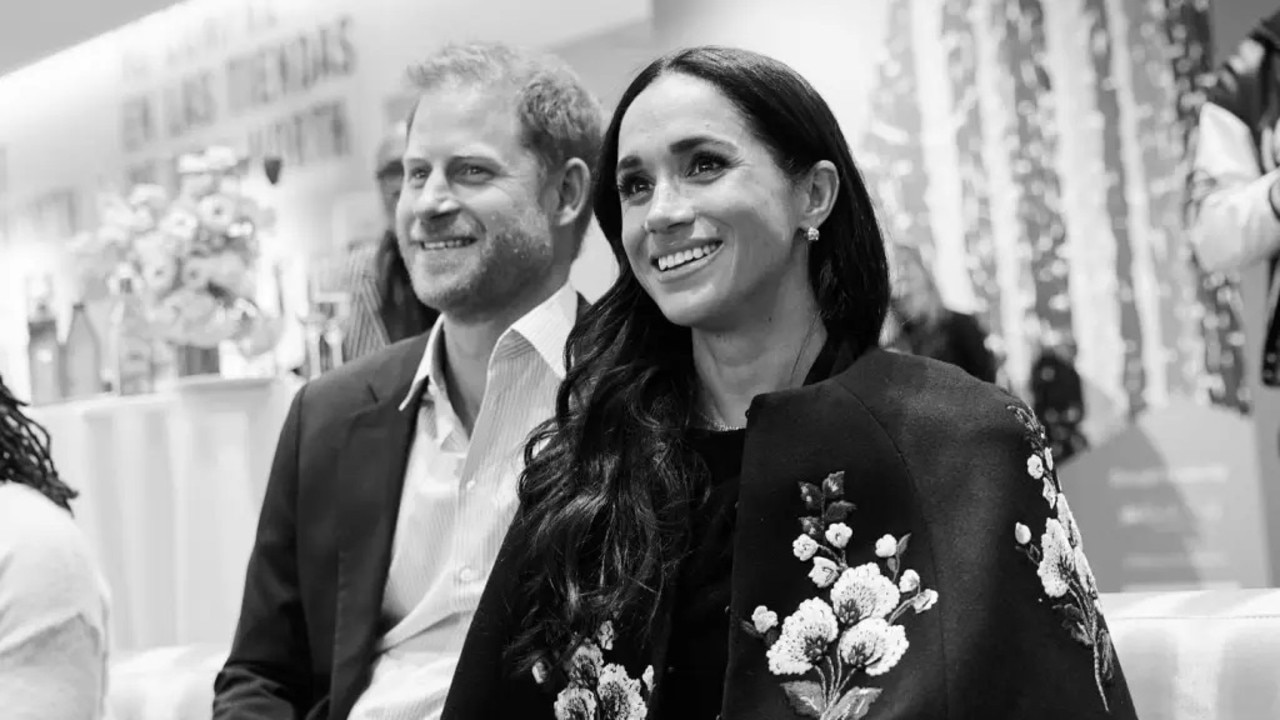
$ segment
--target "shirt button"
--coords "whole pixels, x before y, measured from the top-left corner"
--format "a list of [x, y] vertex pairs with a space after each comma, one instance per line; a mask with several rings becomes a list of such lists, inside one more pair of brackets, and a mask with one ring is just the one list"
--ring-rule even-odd
[[471, 567], [464, 566], [457, 573], [458, 580], [463, 583], [469, 583], [474, 582], [477, 578], [476, 572]]
[[471, 491], [475, 488], [476, 484], [476, 480], [472, 479], [465, 483], [464, 487], [466, 491]]

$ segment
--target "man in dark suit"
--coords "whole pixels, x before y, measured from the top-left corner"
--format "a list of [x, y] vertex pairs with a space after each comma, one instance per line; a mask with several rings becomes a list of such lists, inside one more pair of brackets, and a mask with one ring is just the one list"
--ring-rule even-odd
[[534, 425], [550, 416], [563, 367], [563, 344], [583, 305], [567, 281], [590, 218], [589, 185], [602, 134], [599, 107], [572, 73], [559, 62], [498, 45], [449, 46], [410, 71], [420, 96], [408, 126], [404, 187], [397, 205], [396, 230], [417, 296], [443, 314], [431, 330], [324, 375], [298, 392], [281, 434], [247, 573], [241, 618], [229, 659], [215, 682], [214, 716], [217, 720], [283, 718], [437, 718], [473, 613], [514, 511], [524, 441]]

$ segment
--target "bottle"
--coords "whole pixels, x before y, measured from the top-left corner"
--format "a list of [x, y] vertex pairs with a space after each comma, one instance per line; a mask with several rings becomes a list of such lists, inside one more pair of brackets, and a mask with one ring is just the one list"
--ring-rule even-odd
[[115, 333], [117, 392], [122, 395], [131, 395], [151, 392], [154, 387], [153, 349], [151, 333], [142, 301], [133, 288], [133, 278], [125, 277], [120, 279], [117, 303], [113, 311], [112, 325]]
[[66, 339], [62, 347], [63, 396], [67, 398], [83, 397], [100, 393], [103, 389], [101, 344], [89, 318], [87, 310], [83, 302], [76, 302], [73, 306]]
[[50, 309], [47, 296], [35, 300], [28, 317], [28, 331], [29, 335], [28, 352], [32, 403], [37, 405], [55, 402], [62, 398], [62, 374], [61, 365], [62, 357], [59, 344], [56, 318]]

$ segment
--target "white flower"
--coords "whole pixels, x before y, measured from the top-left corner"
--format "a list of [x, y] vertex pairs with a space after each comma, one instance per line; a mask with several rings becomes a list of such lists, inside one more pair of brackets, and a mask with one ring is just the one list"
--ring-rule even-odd
[[814, 565], [809, 574], [810, 579], [820, 588], [827, 588], [836, 579], [839, 569], [835, 562], [827, 558], [821, 557], [813, 558]]
[[532, 674], [537, 684], [541, 685], [546, 682], [548, 675], [548, 669], [546, 663], [539, 659], [532, 668]]
[[647, 690], [651, 693], [653, 689], [654, 681], [654, 669], [652, 665], [645, 668], [645, 670], [642, 676], [642, 680]]
[[597, 703], [594, 693], [587, 689], [578, 687], [568, 687], [560, 692], [555, 702], [554, 709], [556, 720], [594, 720], [597, 716]]
[[1026, 465], [1027, 473], [1034, 479], [1041, 480], [1045, 473], [1045, 468], [1042, 458], [1037, 454], [1033, 454], [1027, 460]]
[[924, 589], [912, 599], [912, 605], [917, 614], [922, 613], [932, 608], [936, 603], [939, 596], [935, 589]]
[[890, 670], [899, 662], [909, 645], [902, 626], [888, 624], [884, 619], [874, 618], [859, 623], [845, 632], [840, 641], [839, 650], [842, 659], [855, 668], [863, 668], [869, 676], [878, 676]]
[[885, 618], [896, 608], [900, 600], [899, 590], [890, 579], [882, 574], [876, 563], [867, 563], [859, 567], [846, 570], [841, 576], [832, 590], [831, 598], [835, 613], [844, 624], [853, 624], [869, 618]]
[[908, 569], [904, 572], [899, 581], [899, 588], [902, 593], [909, 593], [914, 591], [920, 587], [920, 579], [917, 573], [913, 570]]
[[803, 533], [793, 541], [793, 555], [802, 562], [806, 562], [814, 556], [819, 548], [817, 542], [811, 537]]
[[231, 197], [220, 194], [213, 194], [203, 198], [198, 202], [197, 211], [204, 225], [216, 233], [224, 233], [235, 219], [236, 209], [236, 203]]
[[1068, 579], [1074, 572], [1074, 554], [1069, 542], [1066, 531], [1057, 519], [1049, 519], [1046, 523], [1046, 530], [1042, 537], [1042, 549], [1044, 554], [1037, 571], [1045, 591], [1050, 597], [1057, 598], [1064, 596], [1068, 589]]
[[1054, 470], [1054, 463], [1052, 450], [1047, 445], [1044, 449], [1044, 458], [1047, 470], [1052, 471]]
[[889, 558], [894, 556], [897, 551], [897, 541], [892, 534], [886, 534], [876, 542], [875, 549], [876, 555], [881, 558]]
[[752, 617], [752, 621], [757, 632], [764, 634], [778, 625], [778, 615], [773, 611], [769, 610], [764, 606], [759, 606], [754, 611]]
[[770, 671], [776, 675], [802, 675], [810, 670], [814, 662], [825, 654], [830, 643], [838, 636], [838, 623], [830, 606], [820, 599], [812, 598], [801, 603], [795, 613], [785, 619], [779, 639], [767, 651]]
[[215, 171], [224, 171], [232, 169], [237, 165], [239, 158], [234, 150], [225, 146], [211, 146], [204, 153], [202, 158], [209, 169]]
[[1031, 531], [1027, 526], [1021, 523], [1016, 523], [1015, 528], [1015, 539], [1019, 545], [1025, 545], [1031, 540]]
[[188, 241], [193, 240], [199, 227], [199, 219], [195, 214], [181, 209], [169, 212], [160, 223], [159, 228], [162, 232], [172, 235], [179, 240]]
[[1051, 509], [1055, 507], [1058, 496], [1058, 492], [1051, 475], [1046, 474], [1043, 479], [1042, 495], [1048, 503]]
[[842, 549], [846, 547], [852, 535], [852, 531], [850, 527], [843, 523], [834, 523], [826, 529], [825, 536], [828, 542], [838, 549]]
[[1082, 548], [1077, 546], [1074, 551], [1074, 558], [1077, 576], [1081, 585], [1091, 597], [1097, 597], [1097, 591], [1096, 581], [1086, 556]]
[[569, 662], [568, 672], [570, 684], [589, 688], [595, 686], [604, 663], [602, 650], [593, 643], [588, 641], [579, 646], [575, 651]]
[[1059, 522], [1063, 527], [1066, 533], [1069, 544], [1072, 548], [1079, 548], [1082, 544], [1080, 532], [1071, 510], [1065, 494], [1059, 494], [1057, 500], [1057, 517]]
[[597, 634], [597, 641], [601, 648], [606, 651], [611, 651], [616, 637], [614, 628], [611, 621], [607, 620], [601, 626]]
[[621, 665], [611, 664], [601, 670], [597, 692], [601, 717], [619, 720], [644, 720], [647, 714], [647, 708], [641, 694], [641, 684], [639, 680], [631, 678]]

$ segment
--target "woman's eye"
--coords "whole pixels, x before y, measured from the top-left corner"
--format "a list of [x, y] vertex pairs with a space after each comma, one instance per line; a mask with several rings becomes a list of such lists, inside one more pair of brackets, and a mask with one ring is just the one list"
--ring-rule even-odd
[[726, 166], [725, 161], [720, 157], [708, 154], [699, 154], [692, 159], [690, 167], [690, 171], [693, 175], [717, 172]]
[[617, 188], [620, 196], [625, 199], [629, 199], [648, 191], [649, 187], [649, 183], [642, 178], [632, 177], [621, 179], [617, 184]]

